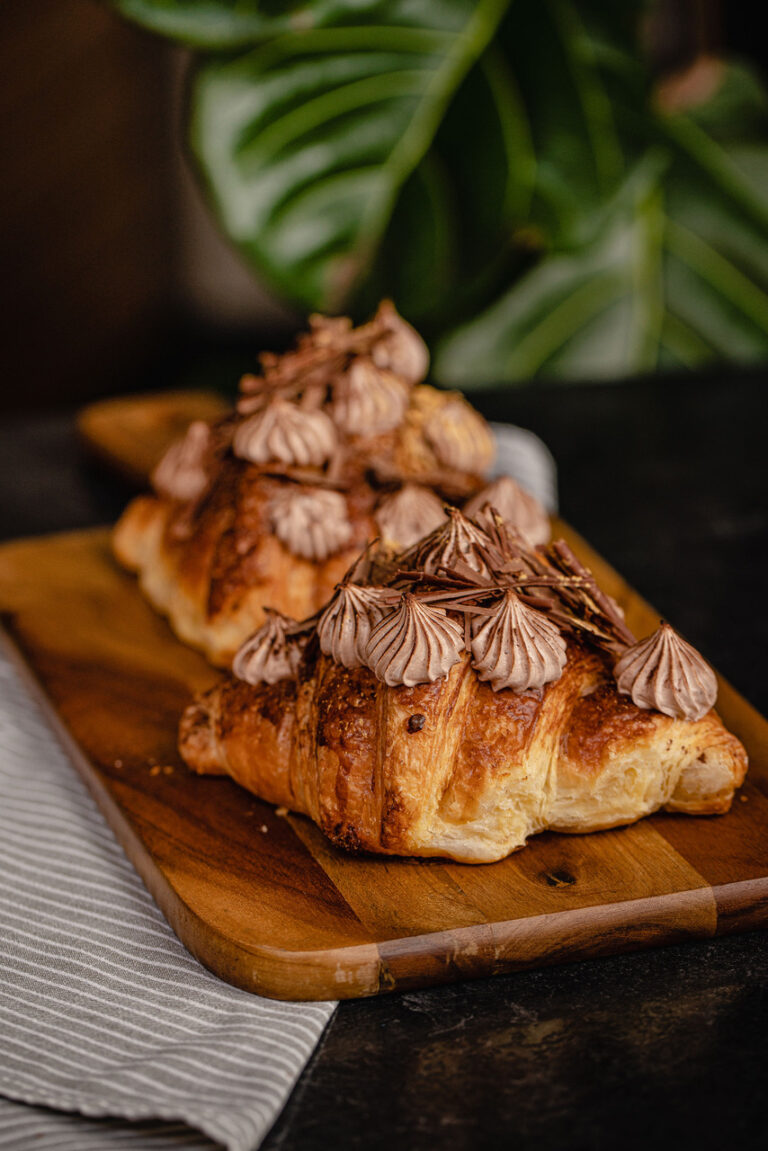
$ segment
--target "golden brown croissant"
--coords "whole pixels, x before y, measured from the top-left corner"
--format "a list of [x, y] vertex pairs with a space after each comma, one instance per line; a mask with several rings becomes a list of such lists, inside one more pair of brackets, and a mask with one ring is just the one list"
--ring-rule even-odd
[[[115, 528], [114, 549], [120, 563], [139, 574], [142, 590], [184, 641], [203, 649], [215, 664], [228, 664], [241, 643], [262, 621], [267, 604], [300, 619], [319, 609], [365, 543], [378, 535], [401, 547], [432, 529], [443, 516], [442, 504], [476, 495], [494, 455], [489, 427], [462, 397], [417, 383], [428, 366], [426, 349], [414, 331], [385, 302], [371, 323], [354, 329], [348, 321], [313, 318], [312, 329], [295, 350], [281, 357], [262, 356], [263, 376], [243, 378], [237, 412], [217, 425], [193, 424], [184, 440], [172, 447], [154, 472], [155, 494], [134, 499]], [[547, 515], [519, 489], [493, 494], [524, 527], [547, 533]]]
[[239, 653], [232, 676], [190, 705], [181, 722], [180, 751], [194, 772], [227, 774], [261, 798], [310, 816], [334, 842], [348, 849], [403, 855], [442, 856], [474, 863], [500, 860], [539, 831], [586, 832], [630, 823], [658, 809], [696, 814], [725, 813], [747, 770], [746, 752], [711, 709], [716, 688], [711, 668], [666, 624], [649, 640], [634, 644], [617, 608], [562, 543], [535, 551], [505, 531], [498, 517], [482, 526], [453, 511], [449, 523], [377, 575], [349, 574], [324, 612], [301, 625], [274, 616]]
[[229, 456], [221, 461], [207, 497], [192, 508], [154, 495], [138, 497], [129, 506], [116, 527], [113, 539], [115, 554], [123, 565], [139, 573], [141, 588], [152, 604], [167, 616], [180, 639], [204, 650], [213, 664], [228, 665], [240, 644], [262, 621], [264, 604], [275, 605], [287, 614], [301, 618], [312, 613], [329, 595], [356, 555], [375, 532], [373, 514], [376, 497], [372, 487], [363, 481], [343, 491], [327, 490], [341, 504], [341, 513], [333, 507], [331, 514], [342, 515], [349, 526], [348, 543], [322, 561], [291, 553], [271, 528], [270, 504], [295, 485], [281, 478], [266, 475]]
[[443, 856], [474, 864], [502, 859], [539, 831], [586, 832], [628, 824], [660, 808], [700, 815], [726, 812], [746, 770], [746, 752], [713, 711], [694, 723], [639, 708], [617, 692], [605, 657], [570, 644], [565, 674], [542, 692], [496, 692], [473, 673], [468, 658], [455, 665], [445, 679], [412, 687], [387, 687], [366, 668], [346, 669], [323, 655], [302, 677], [256, 686], [229, 677], [190, 707], [182, 720], [180, 750], [190, 768], [201, 773], [225, 773], [260, 798], [310, 816], [332, 841], [345, 848], [400, 855]]

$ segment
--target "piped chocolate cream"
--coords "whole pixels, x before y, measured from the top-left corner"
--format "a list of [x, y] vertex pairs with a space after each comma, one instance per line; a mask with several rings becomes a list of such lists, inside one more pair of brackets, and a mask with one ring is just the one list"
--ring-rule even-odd
[[409, 384], [416, 384], [426, 377], [429, 366], [429, 353], [425, 343], [411, 325], [398, 314], [391, 301], [385, 300], [380, 306], [377, 314], [382, 326], [382, 334], [376, 339], [371, 350], [372, 362], [378, 367], [386, 369], [400, 376]]
[[365, 666], [369, 641], [372, 629], [387, 610], [382, 603], [382, 590], [343, 582], [338, 588], [332, 599], [318, 620], [317, 633], [321, 650], [340, 664], [348, 668]]
[[202, 421], [194, 421], [181, 439], [171, 445], [153, 471], [150, 481], [158, 494], [167, 498], [182, 501], [196, 500], [208, 486], [209, 478], [205, 465], [212, 439], [211, 427]]
[[418, 551], [417, 564], [422, 566], [427, 576], [443, 571], [467, 568], [487, 576], [488, 570], [482, 551], [485, 540], [483, 531], [456, 508], [447, 508], [447, 521], [430, 535]]
[[542, 689], [561, 676], [567, 658], [566, 637], [594, 646], [613, 656], [635, 641], [615, 603], [599, 589], [591, 573], [576, 558], [563, 541], [538, 549], [496, 515], [480, 526], [452, 508], [447, 523], [409, 549], [392, 554], [390, 549], [369, 547], [355, 563], [324, 610], [296, 627], [317, 635], [319, 651], [345, 667], [366, 667], [387, 686], [412, 686], [442, 678], [463, 658], [494, 691]]
[[408, 406], [410, 387], [404, 380], [385, 368], [378, 367], [371, 358], [360, 356], [353, 360], [348, 370], [339, 380], [336, 386], [332, 412], [333, 421], [345, 433], [351, 435], [374, 435], [395, 429], [402, 421]]
[[463, 509], [465, 515], [471, 517], [482, 517], [493, 509], [500, 514], [507, 524], [519, 531], [534, 545], [548, 542], [551, 535], [550, 521], [547, 512], [537, 499], [510, 476], [501, 476], [466, 502]]
[[410, 593], [404, 593], [397, 608], [383, 617], [371, 633], [366, 652], [366, 664], [380, 680], [390, 686], [404, 685], [409, 687], [443, 678], [464, 654], [464, 640], [462, 628], [445, 610], [422, 601]]
[[301, 485], [290, 485], [277, 492], [270, 501], [269, 510], [272, 527], [277, 537], [291, 553], [304, 559], [321, 562], [350, 544], [354, 533], [347, 514], [347, 504], [343, 495], [333, 490]]
[[384, 498], [375, 511], [375, 519], [384, 544], [402, 548], [408, 548], [446, 522], [446, 513], [444, 503], [431, 489], [415, 484], [406, 484], [400, 489]]
[[507, 688], [517, 692], [541, 688], [559, 678], [566, 664], [566, 643], [557, 626], [541, 612], [526, 606], [514, 591], [508, 590], [488, 616], [475, 616], [472, 621], [472, 665], [481, 681], [488, 681], [495, 692]]
[[337, 444], [337, 434], [333, 421], [321, 410], [304, 409], [292, 402], [278, 398], [272, 400], [264, 409], [249, 417], [236, 427], [233, 439], [233, 450], [235, 455], [251, 463], [265, 465], [273, 462], [285, 465], [321, 467], [332, 456]]
[[634, 703], [639, 707], [657, 710], [673, 718], [696, 720], [701, 718], [714, 706], [717, 696], [717, 681], [713, 671], [700, 654], [665, 621], [650, 637], [629, 647], [615, 664], [615, 676], [619, 692], [629, 695]]
[[456, 398], [443, 405], [429, 418], [424, 428], [424, 435], [441, 464], [448, 467], [478, 475], [484, 475], [492, 463], [494, 452], [494, 445], [487, 426], [480, 416], [461, 399]]
[[234, 659], [232, 666], [233, 675], [253, 685], [260, 683], [273, 684], [294, 675], [300, 665], [304, 646], [306, 642], [306, 635], [295, 634], [295, 622], [272, 609], [265, 609], [267, 620], [260, 629], [241, 646]]

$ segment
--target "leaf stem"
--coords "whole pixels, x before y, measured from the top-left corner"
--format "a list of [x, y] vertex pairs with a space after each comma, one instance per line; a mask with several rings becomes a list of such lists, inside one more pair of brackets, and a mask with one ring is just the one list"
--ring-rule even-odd
[[725, 258], [694, 233], [679, 223], [670, 220], [667, 226], [668, 248], [702, 278], [728, 299], [755, 323], [763, 332], [768, 333], [768, 296]]
[[[612, 189], [623, 170], [623, 159], [609, 99], [595, 67], [592, 45], [585, 33], [574, 4], [569, 0], [549, 0], [548, 6], [564, 52], [569, 63], [571, 76], [578, 95], [592, 149], [598, 186], [606, 192]], [[584, 67], [585, 58], [590, 67]]]
[[663, 250], [665, 234], [665, 222], [662, 188], [654, 181], [636, 205], [636, 218], [633, 225], [631, 271], [633, 287], [632, 298], [632, 321], [627, 353], [628, 364], [636, 371], [651, 371], [657, 367], [660, 339], [664, 316]]
[[357, 278], [362, 277], [368, 270], [394, 210], [399, 190], [426, 154], [456, 91], [471, 67], [487, 47], [512, 0], [479, 0], [462, 34], [457, 36], [425, 90], [421, 113], [412, 119], [386, 163], [387, 178], [381, 180], [379, 193], [371, 198], [360, 226], [361, 251]]
[[591, 277], [556, 306], [518, 342], [508, 362], [510, 378], [522, 379], [532, 377], [553, 354], [605, 307], [617, 300], [626, 286], [626, 279], [621, 273], [607, 272], [599, 276]]
[[695, 163], [708, 173], [715, 183], [739, 204], [763, 230], [768, 230], [768, 207], [764, 198], [757, 194], [746, 178], [741, 173], [728, 154], [716, 141], [692, 121], [684, 116], [661, 118], [660, 123], [665, 131]]

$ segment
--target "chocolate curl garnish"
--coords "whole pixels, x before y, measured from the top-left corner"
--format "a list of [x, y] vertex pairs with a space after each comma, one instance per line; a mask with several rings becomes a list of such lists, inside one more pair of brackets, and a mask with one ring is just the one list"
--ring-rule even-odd
[[369, 585], [376, 582], [371, 576], [375, 555], [379, 545], [378, 539], [370, 542], [350, 566], [339, 583], [343, 585], [352, 583], [362, 585]]
[[635, 639], [627, 626], [615, 601], [600, 589], [592, 572], [579, 562], [567, 544], [561, 540], [547, 547], [532, 548], [521, 534], [504, 522], [501, 516], [495, 513], [485, 525], [490, 539], [489, 563], [494, 577], [524, 595], [530, 587], [539, 589], [544, 602], [537, 602], [530, 605], [546, 611], [559, 626], [584, 635], [601, 648], [614, 653]]
[[370, 322], [354, 328], [346, 317], [327, 317], [315, 315], [310, 317], [310, 331], [299, 336], [296, 348], [281, 355], [267, 352], [259, 356], [262, 375], [245, 374], [240, 381], [241, 398], [238, 403], [238, 411], [244, 415], [260, 410], [274, 396], [294, 400], [308, 391], [313, 391], [312, 404], [323, 403], [329, 398], [334, 382], [344, 371], [354, 356], [372, 356], [375, 346], [392, 334], [392, 316], [385, 306]]
[[618, 646], [635, 643], [635, 636], [626, 624], [616, 602], [599, 587], [592, 572], [579, 561], [565, 541], [561, 539], [554, 542], [546, 552], [563, 573], [579, 578], [583, 582], [577, 593], [589, 613], [607, 625], [612, 632]]

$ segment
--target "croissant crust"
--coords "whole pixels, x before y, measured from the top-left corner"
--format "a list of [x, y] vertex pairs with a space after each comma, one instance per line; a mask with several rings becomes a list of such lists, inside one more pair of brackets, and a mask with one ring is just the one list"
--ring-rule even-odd
[[262, 624], [266, 605], [296, 619], [310, 616], [328, 597], [373, 533], [373, 511], [376, 495], [370, 486], [362, 482], [338, 496], [345, 503], [350, 542], [323, 561], [308, 560], [290, 552], [271, 528], [272, 505], [290, 485], [232, 457], [225, 457], [207, 496], [192, 508], [147, 495], [133, 500], [116, 527], [113, 544], [118, 559], [128, 568], [138, 571], [143, 592], [156, 608], [168, 616], [180, 639], [204, 650], [213, 663], [227, 667], [240, 646]]
[[[364, 546], [380, 532], [373, 516], [382, 491], [376, 478], [433, 482], [449, 498], [464, 498], [481, 487], [482, 477], [454, 470], [442, 472], [423, 434], [424, 420], [449, 402], [460, 402], [426, 385], [414, 387], [402, 427], [377, 435], [350, 439], [344, 468], [334, 481], [347, 512], [328, 523], [332, 544], [324, 558], [307, 558], [300, 545], [291, 550], [279, 538], [290, 539], [289, 523], [275, 524], [288, 493], [326, 482], [319, 468], [296, 484], [270, 473], [268, 465], [261, 467], [234, 457], [220, 446], [218, 456], [210, 462], [210, 483], [197, 499], [187, 503], [158, 496], [141, 496], [130, 503], [114, 530], [113, 545], [116, 557], [127, 569], [138, 572], [143, 592], [156, 608], [167, 616], [180, 639], [203, 650], [214, 664], [227, 666], [240, 646], [263, 622], [265, 605], [299, 620], [311, 615], [326, 603], [335, 587]], [[488, 439], [488, 461], [492, 450], [491, 436], [478, 416], [474, 416]]]
[[713, 711], [694, 723], [639, 708], [616, 690], [607, 656], [570, 641], [566, 666], [560, 679], [540, 690], [495, 692], [472, 671], [467, 654], [440, 681], [409, 687], [388, 687], [365, 668], [346, 669], [320, 653], [306, 660], [298, 677], [269, 685], [251, 686], [230, 677], [189, 707], [181, 723], [180, 749], [188, 765], [197, 772], [227, 774], [261, 798], [310, 816], [335, 843], [347, 849], [402, 855], [442, 856], [473, 863], [497, 861], [525, 844], [528, 837], [540, 831], [586, 832], [630, 823], [658, 809], [696, 814], [725, 813], [748, 768], [745, 750]]

